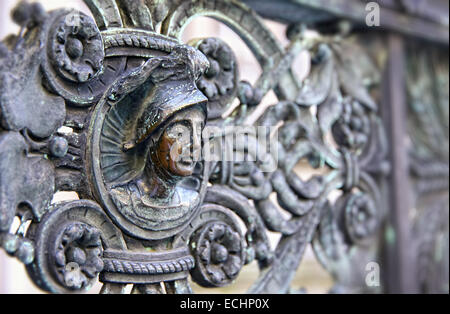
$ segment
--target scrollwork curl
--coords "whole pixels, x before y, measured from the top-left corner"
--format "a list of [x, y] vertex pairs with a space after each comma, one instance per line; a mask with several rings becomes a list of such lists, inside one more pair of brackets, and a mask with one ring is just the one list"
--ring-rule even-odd
[[103, 268], [102, 254], [103, 250], [108, 248], [123, 249], [127, 246], [119, 230], [114, 226], [96, 203], [85, 200], [74, 201], [56, 204], [47, 212], [39, 223], [32, 223], [26, 235], [35, 245], [35, 260], [26, 267], [31, 278], [40, 288], [53, 293], [68, 293], [88, 291], [92, 286], [98, 274]]

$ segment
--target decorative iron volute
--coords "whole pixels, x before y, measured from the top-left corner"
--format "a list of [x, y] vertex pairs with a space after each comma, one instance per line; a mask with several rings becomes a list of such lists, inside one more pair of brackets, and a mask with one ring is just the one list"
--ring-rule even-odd
[[[385, 140], [376, 102], [368, 89], [380, 82], [367, 80], [364, 72], [354, 71], [354, 62], [363, 59], [367, 72], [377, 73], [377, 68], [359, 45], [339, 34], [307, 36], [300, 30], [290, 37], [291, 43], [285, 50], [253, 11], [241, 2], [233, 0], [151, 1], [85, 0], [93, 16], [73, 10], [57, 10], [45, 13], [39, 5], [22, 2], [13, 14], [22, 29], [19, 35], [9, 37], [0, 44], [0, 247], [23, 262], [32, 280], [43, 290], [54, 293], [86, 292], [98, 278], [103, 285], [102, 293], [123, 293], [127, 285], [134, 284], [133, 293], [191, 293], [189, 280], [210, 288], [232, 285], [246, 265], [256, 261], [261, 273], [249, 291], [255, 293], [286, 293], [307, 246], [313, 243], [320, 260], [331, 273], [335, 263], [354, 263], [369, 250], [384, 218], [379, 182], [388, 169]], [[246, 43], [261, 65], [262, 74], [255, 84], [239, 80], [239, 66], [232, 47], [219, 38], [196, 39], [186, 44], [180, 40], [186, 24], [199, 15], [212, 16], [230, 26]], [[301, 83], [291, 71], [295, 57], [305, 49], [313, 55], [309, 77]], [[263, 137], [277, 149], [266, 151], [256, 132], [246, 132], [245, 140], [229, 141], [227, 135], [242, 126], [249, 128], [264, 127], [271, 130]], [[205, 157], [210, 143], [220, 143], [220, 156], [235, 155], [243, 158], [210, 160]], [[61, 191], [77, 192], [79, 199], [60, 203], [54, 196]], [[273, 90], [279, 102], [268, 107], [261, 101]], [[299, 163], [315, 172], [311, 177], [295, 170]], [[280, 235], [279, 243], [271, 243], [269, 231]], [[16, 216], [21, 222], [17, 230], [11, 229]], [[333, 205], [330, 199], [337, 193], [343, 194]], [[212, 125], [221, 132], [210, 132]]]

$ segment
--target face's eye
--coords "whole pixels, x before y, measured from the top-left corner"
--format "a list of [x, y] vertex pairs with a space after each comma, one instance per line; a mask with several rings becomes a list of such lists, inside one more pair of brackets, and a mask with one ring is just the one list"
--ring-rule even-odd
[[183, 137], [189, 138], [190, 134], [190, 131], [188, 126], [183, 124], [184, 123], [176, 123], [168, 128], [166, 132], [168, 136], [169, 137], [173, 139], [180, 139], [185, 138]]

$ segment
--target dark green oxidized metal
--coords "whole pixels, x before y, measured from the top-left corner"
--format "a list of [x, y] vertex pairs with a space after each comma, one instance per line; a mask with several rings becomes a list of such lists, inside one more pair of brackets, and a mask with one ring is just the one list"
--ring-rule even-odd
[[[86, 292], [98, 278], [103, 284], [102, 293], [123, 293], [127, 284], [133, 284], [133, 293], [191, 293], [189, 279], [205, 287], [221, 287], [233, 283], [244, 266], [256, 260], [261, 271], [249, 293], [291, 293], [291, 282], [308, 245], [312, 245], [317, 258], [336, 280], [335, 292], [389, 292], [389, 286], [367, 286], [365, 268], [371, 262], [382, 263], [382, 234], [389, 230], [389, 207], [384, 185], [391, 168], [389, 146], [380, 117], [379, 94], [386, 58], [371, 55], [371, 45], [348, 32], [307, 33], [298, 23], [288, 27], [289, 47], [283, 48], [252, 9], [237, 0], [184, 0], [139, 1], [85, 0], [95, 19], [76, 11], [60, 10], [45, 13], [38, 4], [19, 3], [12, 16], [22, 27], [20, 35], [7, 37], [0, 47], [0, 246], [24, 263], [33, 281], [46, 292]], [[439, 218], [448, 214], [448, 187], [441, 183], [448, 178], [448, 93], [448, 67], [437, 65], [421, 82], [421, 62], [412, 62], [410, 87], [412, 118], [422, 123], [410, 136], [423, 147], [412, 155], [412, 170], [420, 195], [440, 191], [447, 203], [417, 221], [420, 284], [425, 292], [448, 292], [448, 279], [437, 276], [431, 265], [448, 266], [448, 224]], [[264, 70], [255, 85], [239, 80], [239, 69], [233, 50], [219, 38], [195, 39], [187, 45], [179, 41], [186, 25], [197, 16], [211, 16], [231, 27], [246, 43]], [[261, 143], [252, 131], [233, 142], [227, 142], [226, 130], [246, 126], [276, 127], [270, 138], [275, 143], [277, 156], [261, 150]], [[291, 1], [318, 17], [307, 21], [310, 27], [322, 30], [324, 21], [332, 25], [340, 14], [312, 6], [306, 1]], [[235, 156], [250, 157], [237, 160], [206, 160], [203, 154], [212, 142], [228, 145]], [[311, 55], [309, 78], [300, 83], [291, 70], [294, 58], [306, 49]], [[81, 200], [50, 204], [57, 191], [76, 191]], [[280, 102], [265, 109], [260, 100], [273, 89]], [[300, 162], [316, 174], [308, 177], [293, 170]], [[267, 231], [278, 233], [282, 237], [273, 249]], [[16, 215], [23, 221], [17, 232], [10, 229]], [[221, 131], [210, 136], [202, 130], [212, 127]], [[236, 97], [241, 104], [226, 117]], [[435, 100], [441, 105], [430, 108], [426, 106]], [[434, 160], [425, 168], [420, 160]], [[375, 45], [383, 39], [369, 36]], [[423, 183], [432, 178], [432, 188]]]

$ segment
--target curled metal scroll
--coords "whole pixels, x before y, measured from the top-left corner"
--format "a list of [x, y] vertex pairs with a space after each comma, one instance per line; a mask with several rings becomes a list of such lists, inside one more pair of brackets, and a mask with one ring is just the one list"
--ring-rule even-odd
[[[123, 293], [126, 284], [133, 284], [135, 293], [190, 293], [189, 278], [204, 287], [220, 287], [232, 284], [246, 265], [256, 260], [261, 272], [250, 291], [254, 293], [286, 293], [307, 246], [313, 242], [319, 259], [331, 273], [335, 262], [354, 260], [349, 254], [371, 245], [385, 213], [380, 210], [381, 194], [378, 181], [387, 171], [385, 140], [376, 105], [368, 90], [379, 81], [365, 76], [376, 71], [354, 72], [360, 61], [370, 68], [373, 64], [357, 45], [338, 36], [318, 35], [311, 39], [301, 31], [289, 31], [290, 44], [285, 50], [252, 10], [237, 0], [142, 1], [86, 0], [94, 19], [80, 12], [64, 10], [49, 12], [47, 18], [24, 14], [37, 5], [22, 2], [13, 15], [25, 31], [2, 42], [0, 63], [0, 246], [26, 264], [31, 278], [41, 289], [57, 293], [86, 291], [99, 278], [104, 285], [101, 293]], [[198, 16], [210, 16], [227, 25], [244, 40], [262, 67], [263, 73], [254, 85], [239, 80], [239, 67], [231, 46], [217, 38], [203, 38], [184, 45], [180, 39], [186, 25]], [[202, 131], [213, 124], [220, 129], [243, 126], [276, 127], [268, 138], [276, 144], [278, 155], [260, 152], [260, 143], [254, 133], [246, 134], [247, 141], [227, 142], [225, 133], [202, 139]], [[199, 158], [207, 141], [215, 139], [248, 161], [210, 161]], [[310, 75], [301, 85], [291, 69], [294, 58], [304, 49], [312, 54]], [[50, 204], [55, 191], [75, 191], [82, 200]], [[265, 109], [260, 101], [272, 89], [280, 102]], [[299, 162], [319, 173], [306, 178], [294, 169]], [[279, 233], [282, 239], [274, 246], [269, 242], [268, 231]], [[237, 98], [241, 103], [229, 117], [221, 117]], [[18, 231], [9, 230], [16, 215], [22, 220]], [[329, 198], [334, 191], [343, 195], [333, 205]], [[25, 89], [21, 95], [13, 91]]]

